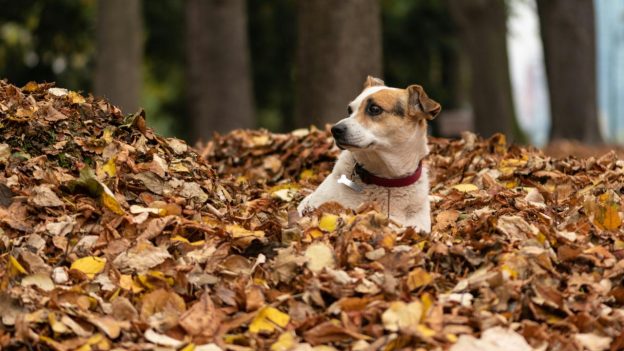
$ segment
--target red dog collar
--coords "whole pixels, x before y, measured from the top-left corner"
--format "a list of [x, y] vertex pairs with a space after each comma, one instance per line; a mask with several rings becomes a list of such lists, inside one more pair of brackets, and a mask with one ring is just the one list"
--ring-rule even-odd
[[422, 174], [422, 159], [418, 165], [417, 169], [410, 175], [402, 178], [384, 178], [376, 176], [372, 174], [361, 166], [360, 164], [356, 164], [355, 171], [361, 179], [363, 183], [368, 184], [373, 184], [378, 186], [387, 187], [403, 187], [408, 186], [418, 181]]

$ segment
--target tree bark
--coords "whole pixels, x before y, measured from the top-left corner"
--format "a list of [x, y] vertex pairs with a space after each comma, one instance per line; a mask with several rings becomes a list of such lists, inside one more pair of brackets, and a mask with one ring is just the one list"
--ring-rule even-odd
[[194, 139], [209, 139], [213, 132], [226, 132], [236, 128], [254, 128], [254, 115], [251, 76], [247, 31], [246, 8], [245, 0], [187, 0], [186, 7], [187, 31], [187, 84], [189, 109]]
[[295, 114], [298, 126], [308, 126], [312, 123], [322, 127], [325, 123], [333, 123], [347, 116], [347, 104], [360, 93], [367, 74], [380, 77], [382, 68], [382, 54], [380, 4], [378, 0], [299, 0], [298, 5], [298, 29]]
[[552, 121], [550, 136], [551, 140], [560, 139], [574, 139], [589, 143], [598, 143], [602, 141], [599, 129], [597, 108], [596, 55], [594, 5], [592, 0], [537, 0], [549, 89]]
[[482, 136], [487, 137], [494, 133], [501, 132], [517, 140], [522, 140], [522, 134], [516, 123], [512, 95], [506, 41], [506, 9], [504, 0], [449, 0], [448, 4], [453, 18], [458, 28], [458, 33], [462, 49], [467, 55], [471, 71], [470, 85], [475, 131]]
[[96, 44], [96, 63], [94, 85], [95, 94], [107, 98], [125, 113], [135, 112], [139, 109], [142, 84], [143, 29], [140, 0], [99, 0], [97, 9]]

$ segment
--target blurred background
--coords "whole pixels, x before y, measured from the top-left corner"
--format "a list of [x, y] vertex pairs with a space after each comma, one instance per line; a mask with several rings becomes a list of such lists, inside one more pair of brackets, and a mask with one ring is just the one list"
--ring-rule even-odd
[[209, 139], [216, 132], [223, 133], [235, 128], [265, 128], [278, 132], [335, 122], [346, 116], [346, 104], [359, 93], [367, 74], [383, 78], [388, 85], [402, 87], [415, 83], [423, 85], [428, 94], [443, 105], [443, 113], [432, 124], [432, 135], [455, 136], [468, 129], [487, 137], [495, 132], [505, 132], [510, 140], [542, 146], [556, 140], [576, 140], [585, 144], [624, 143], [624, 0], [157, 0], [0, 0], [0, 77], [20, 86], [30, 81], [54, 81], [60, 86], [108, 98], [127, 114], [145, 108], [149, 124], [163, 134], [180, 137], [192, 142]]

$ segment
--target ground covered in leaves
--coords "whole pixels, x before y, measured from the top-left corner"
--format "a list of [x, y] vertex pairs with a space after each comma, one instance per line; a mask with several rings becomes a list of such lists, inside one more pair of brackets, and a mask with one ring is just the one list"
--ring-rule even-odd
[[507, 145], [501, 135], [484, 141], [468, 133], [459, 140], [431, 139], [431, 154], [425, 162], [430, 169], [433, 230], [429, 235], [390, 224], [375, 204], [364, 204], [354, 212], [331, 203], [302, 219], [296, 214], [295, 205], [329, 173], [337, 153], [327, 132], [313, 129], [278, 135], [260, 131], [236, 131], [195, 150], [179, 140], [158, 137], [147, 127], [144, 113], [125, 116], [107, 102], [48, 85], [31, 83], [21, 89], [2, 82], [0, 91], [0, 349], [79, 350], [338, 350], [450, 349], [455, 350], [616, 350], [624, 348], [624, 239], [622, 231], [624, 164], [613, 154], [587, 159], [552, 159], [535, 150]]

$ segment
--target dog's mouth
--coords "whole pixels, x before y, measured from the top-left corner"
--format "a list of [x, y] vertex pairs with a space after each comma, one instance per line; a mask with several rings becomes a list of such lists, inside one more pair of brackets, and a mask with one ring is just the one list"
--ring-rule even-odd
[[353, 149], [364, 149], [368, 148], [373, 145], [373, 142], [372, 142], [365, 146], [362, 146], [348, 143], [341, 141], [335, 139], [335, 143], [338, 148], [342, 150]]

